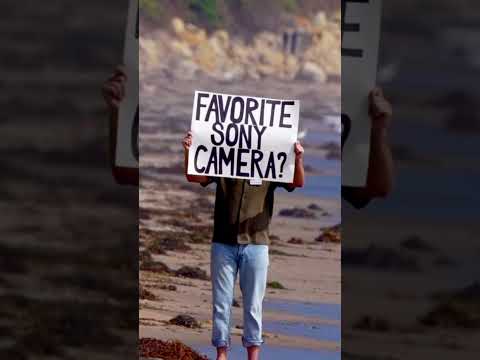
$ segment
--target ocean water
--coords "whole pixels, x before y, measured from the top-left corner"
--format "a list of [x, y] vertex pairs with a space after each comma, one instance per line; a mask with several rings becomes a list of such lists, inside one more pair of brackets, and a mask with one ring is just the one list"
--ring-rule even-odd
[[318, 197], [328, 199], [340, 199], [341, 193], [341, 175], [323, 176], [319, 176], [311, 175], [307, 177], [305, 186], [297, 190], [301, 194], [313, 197]]
[[286, 335], [290, 335], [308, 338], [316, 340], [341, 342], [341, 327], [338, 325], [309, 323], [308, 324], [299, 322], [279, 321], [266, 321], [264, 325], [264, 329], [266, 332]]
[[264, 310], [269, 310], [279, 312], [283, 312], [295, 315], [309, 317], [313, 319], [335, 320], [340, 321], [341, 319], [341, 304], [318, 303], [314, 303], [272, 300], [266, 299], [264, 302]]
[[309, 175], [306, 177], [305, 186], [297, 191], [303, 194], [309, 196], [333, 199], [340, 199], [341, 191], [341, 164], [339, 160], [330, 160], [318, 158], [307, 154], [304, 161], [306, 165], [312, 166], [312, 167], [328, 174], [324, 175]]
[[[478, 219], [478, 205], [480, 201], [480, 193], [477, 188], [480, 183], [480, 171], [471, 165], [478, 163], [480, 155], [480, 134], [453, 133], [443, 128], [417, 124], [405, 123], [392, 129], [392, 143], [407, 147], [414, 157], [422, 157], [430, 161], [420, 162], [411, 161], [403, 163], [395, 161], [395, 182], [393, 191], [389, 196], [387, 201], [373, 201], [368, 207], [369, 213], [382, 215], [413, 217], [421, 219], [440, 219], [462, 221]], [[345, 207], [346, 212], [352, 211], [349, 207]]]
[[[341, 191], [341, 161], [336, 159], [330, 160], [317, 157], [310, 154], [306, 153], [304, 159], [304, 164], [312, 167], [322, 173], [322, 175], [307, 175], [305, 186], [297, 191], [308, 196], [325, 198], [330, 199], [340, 199]], [[320, 145], [332, 142], [339, 143], [340, 137], [338, 133], [330, 131], [312, 131], [314, 130], [308, 132], [305, 142], [315, 145]]]

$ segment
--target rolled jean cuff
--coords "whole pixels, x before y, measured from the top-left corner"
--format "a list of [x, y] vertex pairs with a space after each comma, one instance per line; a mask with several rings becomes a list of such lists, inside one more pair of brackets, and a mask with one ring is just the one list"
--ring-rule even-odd
[[212, 344], [215, 348], [226, 347], [228, 349], [230, 349], [230, 340], [222, 340], [212, 339]]
[[263, 340], [259, 340], [247, 339], [243, 337], [242, 338], [242, 342], [244, 347], [249, 348], [247, 347], [257, 346], [261, 346], [264, 342]]

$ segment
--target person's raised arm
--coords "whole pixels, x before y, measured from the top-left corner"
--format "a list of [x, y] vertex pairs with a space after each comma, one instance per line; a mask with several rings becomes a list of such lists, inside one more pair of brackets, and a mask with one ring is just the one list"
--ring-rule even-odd
[[113, 74], [105, 83], [102, 88], [102, 93], [109, 110], [109, 119], [110, 123], [109, 130], [109, 156], [113, 174], [116, 181], [121, 184], [130, 185], [138, 185], [139, 181], [139, 173], [138, 168], [119, 168], [115, 166], [115, 156], [117, 136], [119, 107], [121, 102], [125, 96], [125, 84], [127, 80], [127, 77], [122, 66], [118, 66], [115, 70]]
[[394, 169], [392, 155], [388, 139], [388, 131], [392, 116], [392, 109], [391, 105], [385, 98], [383, 92], [380, 88], [376, 88], [369, 94], [369, 113], [372, 123], [371, 128], [370, 151], [369, 161], [366, 186], [362, 188], [355, 188], [349, 189], [349, 201], [353, 203], [364, 203], [373, 198], [378, 197], [384, 198], [391, 192], [393, 187]]
[[392, 155], [388, 139], [388, 131], [392, 116], [392, 109], [391, 104], [384, 98], [383, 91], [379, 88], [375, 88], [370, 95], [370, 107], [369, 112], [372, 120], [371, 141], [370, 140], [371, 151], [369, 161], [369, 168], [367, 178], [367, 190], [370, 196], [375, 197], [385, 197], [391, 192], [393, 188], [394, 168]]
[[304, 149], [300, 142], [297, 141], [294, 146], [295, 156], [295, 164], [294, 177], [292, 183], [287, 185], [289, 191], [295, 188], [304, 186], [305, 179], [304, 170], [303, 159]]
[[188, 172], [188, 168], [189, 150], [192, 144], [192, 134], [190, 130], [186, 135], [183, 140], [184, 154], [184, 172], [186, 179], [190, 182], [203, 184], [207, 184], [209, 182], [209, 178], [207, 176], [199, 175], [189, 175]]

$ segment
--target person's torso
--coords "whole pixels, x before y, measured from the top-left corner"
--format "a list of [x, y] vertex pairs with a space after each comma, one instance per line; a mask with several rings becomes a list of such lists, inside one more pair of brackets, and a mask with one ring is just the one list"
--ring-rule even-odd
[[272, 183], [264, 180], [260, 186], [250, 185], [249, 180], [224, 178], [220, 178], [217, 183], [214, 222], [214, 234], [213, 241], [218, 242], [232, 244], [258, 244], [269, 245], [268, 229], [273, 211], [274, 191], [274, 187]]

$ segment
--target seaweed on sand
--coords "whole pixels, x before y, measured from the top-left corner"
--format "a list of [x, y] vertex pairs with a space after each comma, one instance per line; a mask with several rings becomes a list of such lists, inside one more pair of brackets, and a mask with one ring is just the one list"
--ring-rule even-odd
[[160, 358], [166, 360], [208, 360], [208, 358], [199, 354], [189, 347], [177, 340], [165, 341], [149, 338], [143, 338], [139, 340], [139, 356], [147, 358]]

